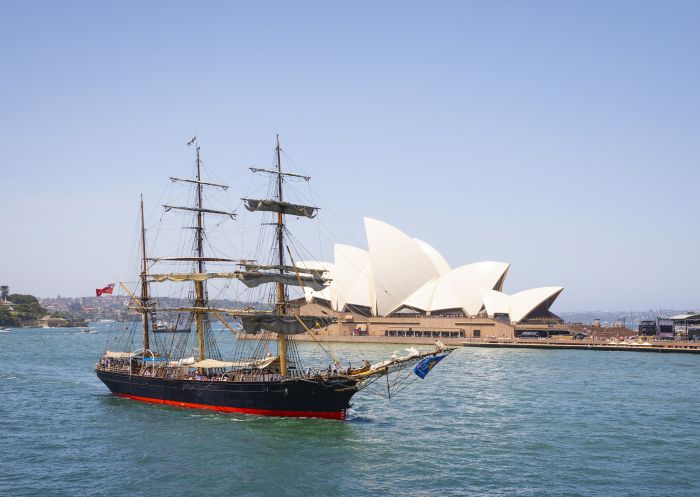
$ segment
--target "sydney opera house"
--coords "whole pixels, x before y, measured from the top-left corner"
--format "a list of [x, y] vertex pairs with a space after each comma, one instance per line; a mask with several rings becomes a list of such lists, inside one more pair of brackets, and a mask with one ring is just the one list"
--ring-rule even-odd
[[331, 327], [330, 333], [346, 335], [459, 338], [513, 337], [520, 331], [562, 321], [549, 309], [562, 291], [563, 287], [545, 287], [529, 289], [511, 294], [504, 293], [503, 289], [510, 265], [504, 262], [483, 261], [452, 268], [438, 251], [426, 242], [412, 237], [389, 224], [370, 218], [364, 218], [368, 250], [341, 244], [334, 245], [334, 262], [302, 262], [308, 269], [324, 269], [331, 285], [320, 291], [305, 289], [305, 303], [302, 307], [302, 313], [315, 314], [321, 312], [338, 316], [338, 324]]

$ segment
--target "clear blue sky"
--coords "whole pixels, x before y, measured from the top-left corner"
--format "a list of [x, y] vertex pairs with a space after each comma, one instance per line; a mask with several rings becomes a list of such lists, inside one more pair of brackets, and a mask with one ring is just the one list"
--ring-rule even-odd
[[187, 171], [193, 156], [184, 143], [196, 132], [207, 164], [220, 178], [244, 181], [245, 168], [271, 152], [277, 131], [288, 154], [314, 177], [314, 189], [338, 217], [340, 242], [364, 243], [362, 216], [377, 217], [435, 245], [453, 266], [488, 258], [512, 263], [505, 291], [513, 292], [534, 286], [561, 285], [567, 288], [553, 310], [599, 309], [700, 308], [697, 283], [700, 279], [698, 214], [700, 210], [700, 3], [672, 1], [488, 2], [9, 2], [2, 2], [0, 102], [1, 190], [0, 280], [15, 291], [43, 296], [92, 294], [95, 287], [123, 276], [135, 226], [137, 197], [142, 191], [153, 207], [171, 174]]

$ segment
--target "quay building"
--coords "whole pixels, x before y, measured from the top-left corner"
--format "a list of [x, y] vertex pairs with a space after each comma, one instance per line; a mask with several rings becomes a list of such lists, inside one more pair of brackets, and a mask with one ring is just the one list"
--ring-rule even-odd
[[297, 264], [303, 267], [324, 270], [331, 281], [329, 286], [319, 292], [305, 287], [305, 298], [300, 300], [302, 314], [316, 315], [320, 312], [335, 316], [338, 322], [327, 329], [328, 334], [388, 337], [444, 338], [458, 339], [481, 338], [511, 338], [541, 333], [545, 330], [551, 335], [563, 321], [549, 310], [563, 290], [559, 285], [528, 289], [512, 294], [504, 293], [503, 288], [510, 266], [507, 262], [483, 261], [452, 268], [438, 251], [428, 243], [410, 236], [393, 226], [375, 219], [364, 218], [368, 250], [342, 244], [334, 245], [334, 260], [330, 262], [303, 261]]
[[688, 312], [683, 314], [667, 317], [658, 317], [653, 320], [644, 320], [640, 321], [638, 329], [640, 336], [653, 337], [657, 339], [668, 340], [690, 340], [695, 341], [700, 340], [700, 313], [694, 312]]

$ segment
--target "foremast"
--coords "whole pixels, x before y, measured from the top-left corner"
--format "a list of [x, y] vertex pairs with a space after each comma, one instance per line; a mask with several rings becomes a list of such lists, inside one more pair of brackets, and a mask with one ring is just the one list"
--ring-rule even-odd
[[[284, 268], [285, 264], [284, 259], [284, 220], [283, 213], [280, 209], [277, 216], [277, 238], [279, 271], [280, 275], [284, 276]], [[280, 376], [287, 376], [287, 336], [283, 333], [278, 334], [280, 369]], [[279, 203], [283, 202], [283, 178], [281, 168], [281, 153], [279, 141], [279, 135], [276, 136], [277, 182], [277, 195]], [[285, 295], [285, 285], [281, 278], [277, 283], [277, 311], [280, 316], [284, 315], [286, 310]]]

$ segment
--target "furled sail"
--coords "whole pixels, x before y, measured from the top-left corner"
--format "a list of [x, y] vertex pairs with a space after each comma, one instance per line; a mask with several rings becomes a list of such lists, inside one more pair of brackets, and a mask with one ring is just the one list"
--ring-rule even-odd
[[263, 199], [244, 199], [246, 209], [251, 212], [260, 211], [264, 211], [275, 212], [290, 215], [307, 217], [308, 218], [314, 218], [319, 208], [315, 207], [288, 203], [275, 200]]
[[236, 272], [226, 272], [222, 273], [177, 273], [155, 274], [150, 274], [149, 277], [152, 281], [157, 282], [171, 281], [175, 282], [194, 281], [204, 281], [217, 278], [229, 279], [238, 278], [240, 273]]
[[329, 271], [325, 269], [312, 269], [298, 266], [280, 265], [264, 265], [249, 263], [245, 263], [244, 266], [247, 271], [272, 270], [282, 270], [286, 272], [302, 273], [310, 274], [317, 278], [322, 278], [324, 274]]
[[235, 220], [236, 214], [232, 212], [223, 211], [208, 209], [197, 207], [175, 206], [167, 205], [163, 205], [166, 212], [167, 212], [173, 209], [205, 213], [210, 214], [216, 214], [225, 215], [230, 217]]
[[327, 280], [320, 278], [316, 278], [310, 275], [294, 274], [267, 273], [252, 271], [240, 272], [237, 277], [248, 287], [253, 288], [262, 284], [273, 283], [281, 283], [288, 285], [301, 286], [311, 288], [316, 291], [320, 291], [324, 289], [327, 284]]
[[323, 290], [327, 285], [329, 280], [325, 279], [320, 276], [316, 276], [317, 272], [305, 274], [299, 274], [293, 273], [289, 274], [269, 273], [254, 271], [242, 271], [240, 272], [208, 273], [179, 273], [149, 274], [149, 280], [156, 282], [161, 282], [170, 281], [175, 282], [198, 281], [205, 281], [211, 279], [240, 279], [248, 288], [253, 288], [263, 284], [274, 282], [280, 282], [286, 285], [291, 285], [307, 287], [317, 291]]
[[308, 329], [320, 328], [329, 326], [335, 320], [327, 316], [281, 316], [277, 315], [261, 314], [262, 315], [244, 316], [241, 318], [243, 329], [247, 334], [256, 334], [263, 330], [285, 335], [291, 335], [304, 333]]

